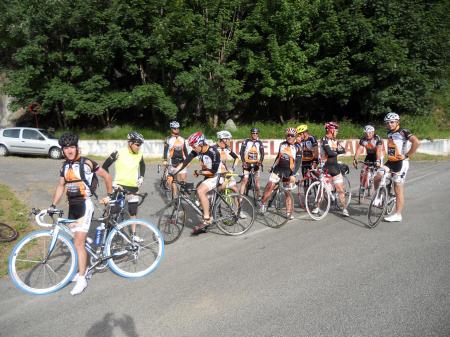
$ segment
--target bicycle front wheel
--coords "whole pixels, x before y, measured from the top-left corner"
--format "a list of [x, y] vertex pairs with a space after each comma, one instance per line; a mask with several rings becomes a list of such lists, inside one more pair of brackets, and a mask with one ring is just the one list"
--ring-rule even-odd
[[376, 227], [385, 213], [386, 212], [388, 197], [387, 189], [384, 187], [380, 187], [372, 196], [368, 211], [368, 222], [367, 226], [370, 228]]
[[324, 185], [319, 181], [311, 183], [306, 193], [305, 199], [305, 203], [306, 209], [310, 217], [315, 220], [320, 220], [324, 218], [328, 214], [330, 207], [330, 191], [326, 189]]
[[186, 221], [186, 212], [183, 206], [178, 204], [178, 200], [174, 200], [161, 210], [161, 214], [158, 221], [158, 228], [163, 235], [165, 244], [169, 244], [175, 242], [181, 235], [185, 225]]
[[15, 240], [18, 236], [18, 232], [12, 227], [4, 223], [0, 223], [0, 242], [7, 242]]
[[137, 219], [133, 219], [121, 223], [111, 230], [107, 238], [105, 245], [105, 255], [109, 257], [108, 264], [112, 271], [122, 277], [133, 278], [142, 277], [154, 271], [158, 266], [164, 254], [164, 241], [162, 236], [158, 229], [151, 224], [143, 220]]
[[56, 291], [62, 288], [70, 282], [74, 276], [77, 270], [78, 257], [74, 246], [71, 239], [63, 234], [59, 233], [53, 250], [49, 253], [49, 247], [52, 243], [53, 235], [52, 231], [48, 230], [33, 232], [24, 237], [13, 249], [9, 258], [9, 274], [14, 284], [20, 289], [28, 293], [39, 295], [48, 294]]
[[253, 205], [248, 197], [235, 193], [230, 193], [217, 198], [213, 208], [213, 215], [214, 221], [222, 232], [228, 235], [232, 235], [234, 236], [243, 234], [251, 228], [255, 219], [255, 210]]
[[[268, 227], [276, 228], [280, 228], [282, 226], [286, 224], [289, 219], [287, 207], [286, 202], [286, 197], [285, 193], [277, 189], [273, 194], [268, 203], [266, 212], [264, 214], [264, 218], [265, 222]], [[290, 191], [288, 197], [292, 198]]]

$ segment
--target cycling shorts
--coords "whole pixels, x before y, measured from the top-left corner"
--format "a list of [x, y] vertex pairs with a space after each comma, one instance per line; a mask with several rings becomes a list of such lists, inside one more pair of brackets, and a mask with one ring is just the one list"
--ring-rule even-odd
[[[395, 183], [404, 183], [409, 167], [409, 160], [402, 160], [398, 161], [388, 161], [384, 164], [394, 173], [392, 179]], [[379, 169], [383, 171], [383, 168]]]
[[94, 211], [94, 205], [90, 198], [86, 199], [78, 199], [73, 200], [69, 200], [69, 210], [68, 215], [69, 219], [74, 219], [78, 221], [70, 224], [71, 232], [81, 232], [88, 233], [90, 227], [91, 221]]
[[[171, 174], [175, 173], [180, 167], [181, 169], [182, 163], [181, 163], [175, 166], [173, 166], [169, 165], [168, 168], [168, 172]], [[177, 173], [180, 174], [185, 174], [187, 173], [187, 169], [185, 168], [179, 172]]]
[[219, 176], [213, 176], [215, 177], [207, 178], [201, 182], [198, 186], [205, 185], [203, 186], [207, 186], [207, 190], [208, 192], [212, 190], [217, 187], [219, 179]]
[[[261, 177], [260, 176], [260, 172], [259, 167], [258, 165], [254, 165], [253, 168], [254, 176], [257, 178]], [[248, 170], [244, 168], [243, 167], [243, 172], [244, 178], [248, 178], [250, 173], [250, 170]]]
[[284, 182], [286, 182], [290, 180], [290, 178], [293, 174], [292, 170], [291, 170], [288, 168], [280, 167], [276, 166], [273, 170], [269, 177], [269, 181], [273, 183], [277, 183], [281, 180]]

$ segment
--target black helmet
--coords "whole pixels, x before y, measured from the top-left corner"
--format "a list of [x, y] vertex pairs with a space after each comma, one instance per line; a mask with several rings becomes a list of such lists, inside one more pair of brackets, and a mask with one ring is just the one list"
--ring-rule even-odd
[[259, 135], [259, 129], [255, 127], [251, 129], [251, 133], [258, 133]]
[[71, 132], [67, 132], [60, 136], [58, 142], [61, 147], [78, 146], [78, 139], [79, 141], [78, 135], [75, 134]]
[[139, 133], [135, 131], [130, 131], [132, 132], [128, 133], [127, 138], [128, 141], [135, 142], [141, 144], [144, 142], [144, 137]]

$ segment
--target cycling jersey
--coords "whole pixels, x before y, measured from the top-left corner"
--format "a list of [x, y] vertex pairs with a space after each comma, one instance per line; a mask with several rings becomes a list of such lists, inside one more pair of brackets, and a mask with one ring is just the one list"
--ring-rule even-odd
[[211, 177], [217, 174], [219, 167], [221, 162], [219, 153], [216, 146], [209, 146], [208, 147], [206, 151], [197, 153], [197, 152], [193, 150], [189, 153], [187, 157], [183, 162], [182, 166], [178, 169], [177, 173], [182, 170], [196, 157], [198, 157], [201, 163], [202, 171], [210, 171], [210, 173], [204, 177]]
[[367, 162], [374, 162], [377, 160], [376, 153], [377, 146], [378, 146], [382, 145], [382, 141], [380, 137], [378, 135], [374, 135], [371, 139], [368, 139], [367, 136], [364, 136], [360, 139], [359, 144], [365, 148], [367, 154], [365, 160]]
[[263, 162], [264, 158], [264, 148], [262, 142], [258, 139], [259, 140], [245, 139], [241, 145], [240, 152], [240, 156], [243, 163], [254, 164], [259, 162]]
[[321, 139], [322, 143], [323, 161], [324, 160], [329, 164], [337, 164], [337, 155], [345, 153], [345, 149], [341, 146], [340, 146], [338, 141], [336, 139], [332, 139], [325, 136]]
[[224, 173], [228, 171], [227, 164], [226, 166], [226, 162], [231, 156], [234, 160], [233, 165], [234, 168], [234, 164], [238, 158], [238, 157], [228, 146], [224, 148], [220, 148], [222, 147], [216, 145], [218, 151], [220, 155], [220, 160], [221, 160], [218, 171], [220, 173]]
[[172, 136], [167, 137], [164, 144], [164, 148], [163, 159], [168, 160], [170, 165], [176, 166], [183, 162], [186, 158], [187, 153], [187, 149], [184, 138], [180, 136], [170, 135]]
[[310, 165], [309, 161], [310, 162], [314, 160], [314, 150], [313, 152], [314, 147], [318, 146], [318, 142], [314, 136], [310, 135], [306, 140], [302, 140], [300, 144], [302, 151], [302, 158], [303, 162], [307, 163], [307, 165]]
[[134, 188], [138, 187], [138, 177], [144, 177], [145, 173], [145, 164], [143, 156], [142, 151], [135, 153], [126, 147], [112, 153], [103, 164], [102, 167], [107, 171], [110, 166], [115, 162], [115, 171], [114, 184], [126, 187]]
[[[73, 161], [66, 160], [61, 168], [60, 173], [60, 177], [64, 178], [67, 191], [67, 196], [70, 203], [75, 201], [76, 199], [81, 200], [90, 198], [92, 194], [88, 185], [81, 179], [80, 170], [80, 161], [81, 157], [79, 157]], [[94, 173], [99, 169], [99, 165], [95, 161], [85, 158], [84, 168], [85, 177], [88, 183], [91, 184]]]
[[392, 162], [404, 160], [406, 154], [408, 150], [408, 141], [412, 135], [412, 134], [408, 129], [399, 128], [395, 131], [388, 131], [387, 135], [388, 139], [388, 161]]
[[287, 168], [294, 172], [296, 164], [299, 159], [299, 153], [301, 153], [301, 150], [298, 144], [289, 144], [286, 140], [280, 144], [278, 153], [274, 163], [274, 167]]

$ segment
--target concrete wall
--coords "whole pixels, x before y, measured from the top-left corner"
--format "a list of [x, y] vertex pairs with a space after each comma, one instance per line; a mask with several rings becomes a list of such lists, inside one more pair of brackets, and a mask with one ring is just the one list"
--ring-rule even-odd
[[[81, 150], [84, 155], [90, 155], [107, 156], [112, 152], [122, 147], [126, 146], [126, 141], [108, 140], [101, 140], [97, 141], [80, 141], [80, 146]], [[435, 155], [449, 155], [450, 143], [450, 139], [440, 139], [435, 141], [422, 140], [418, 152]], [[163, 148], [164, 145], [162, 140], [146, 140], [143, 146], [144, 156], [148, 158], [162, 158]], [[262, 140], [267, 158], [274, 158], [277, 153], [279, 145], [283, 140], [277, 139], [270, 140]], [[360, 139], [350, 139], [348, 140], [343, 140], [342, 143], [346, 150], [346, 154], [344, 155], [350, 156], [354, 154], [357, 148]], [[237, 153], [239, 152], [240, 146], [243, 140], [234, 140], [231, 145], [232, 149]], [[384, 139], [384, 146], [386, 150], [387, 141]]]

